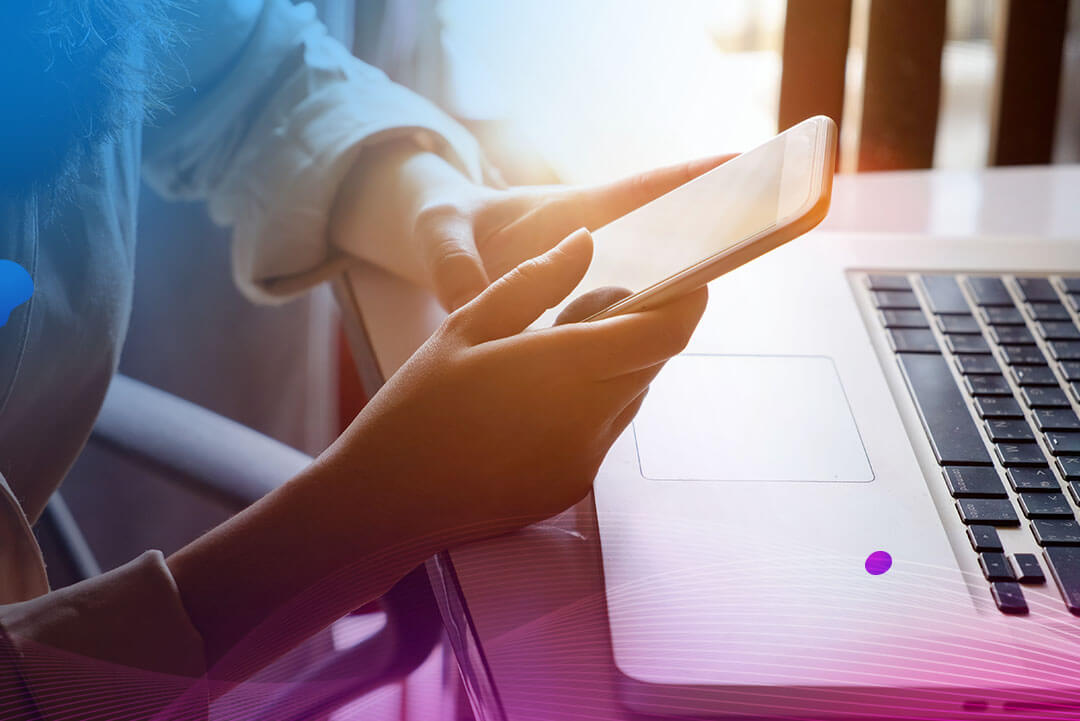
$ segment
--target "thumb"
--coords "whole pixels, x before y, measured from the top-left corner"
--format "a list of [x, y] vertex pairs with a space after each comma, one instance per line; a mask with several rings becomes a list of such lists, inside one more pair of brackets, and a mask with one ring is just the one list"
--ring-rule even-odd
[[436, 213], [421, 235], [428, 237], [426, 259], [433, 289], [442, 306], [451, 312], [469, 302], [488, 286], [488, 278], [474, 241], [471, 224], [464, 218], [458, 216], [446, 217]]
[[542, 255], [525, 261], [497, 280], [463, 310], [472, 340], [479, 343], [516, 334], [525, 329], [545, 311], [561, 302], [581, 281], [591, 261], [593, 248], [591, 233], [582, 227], [570, 235], [556, 246]]

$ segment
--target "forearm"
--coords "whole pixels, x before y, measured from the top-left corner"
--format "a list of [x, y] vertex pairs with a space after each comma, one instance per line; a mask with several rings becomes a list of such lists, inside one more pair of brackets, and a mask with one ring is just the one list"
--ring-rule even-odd
[[398, 579], [437, 550], [442, 542], [435, 528], [425, 527], [413, 494], [393, 490], [389, 484], [355, 462], [356, 454], [330, 452], [287, 484], [167, 559], [190, 619], [204, 640], [211, 679], [239, 681], [346, 613], [387, 591]]

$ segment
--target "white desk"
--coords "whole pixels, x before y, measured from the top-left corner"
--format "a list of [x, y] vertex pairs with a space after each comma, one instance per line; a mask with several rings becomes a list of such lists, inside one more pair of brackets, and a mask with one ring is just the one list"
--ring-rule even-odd
[[[557, 518], [513, 535], [475, 544], [440, 556], [431, 563], [432, 578], [479, 720], [516, 721], [582, 719], [597, 721], [635, 718], [616, 703], [598, 548], [587, 503]], [[1080, 165], [963, 172], [925, 171], [838, 177], [831, 211], [819, 232], [852, 233], [910, 233], [959, 236], [1016, 235], [1064, 238], [1080, 236]], [[400, 366], [440, 322], [443, 314], [428, 294], [371, 268], [354, 271], [348, 279], [380, 372], [386, 377]], [[701, 324], [709, 324], [713, 308], [708, 309]]]

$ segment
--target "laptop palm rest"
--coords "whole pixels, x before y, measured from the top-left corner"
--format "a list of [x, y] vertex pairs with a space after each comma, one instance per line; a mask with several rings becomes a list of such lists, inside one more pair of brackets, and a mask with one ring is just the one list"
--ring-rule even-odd
[[673, 359], [653, 383], [633, 426], [642, 476], [652, 480], [746, 481], [872, 481], [873, 473], [832, 358], [815, 356], [681, 355]]

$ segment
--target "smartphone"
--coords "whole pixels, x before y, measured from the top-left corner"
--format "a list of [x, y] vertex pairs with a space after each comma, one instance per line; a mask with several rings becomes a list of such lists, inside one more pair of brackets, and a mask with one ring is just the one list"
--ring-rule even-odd
[[538, 325], [548, 325], [569, 302], [592, 290], [607, 286], [627, 287], [633, 294], [584, 319], [590, 321], [655, 307], [691, 291], [814, 228], [825, 216], [829, 206], [837, 142], [836, 124], [828, 117], [818, 116], [803, 121], [761, 145], [738, 156], [603, 227], [594, 232], [594, 256], [585, 277], [564, 303], [545, 314]]

